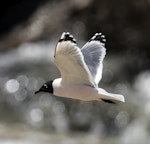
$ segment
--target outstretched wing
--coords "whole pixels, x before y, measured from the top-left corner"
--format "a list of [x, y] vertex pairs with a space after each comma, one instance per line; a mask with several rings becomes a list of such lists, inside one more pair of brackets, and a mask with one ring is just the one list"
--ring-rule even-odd
[[102, 77], [103, 61], [104, 58], [106, 53], [105, 43], [106, 41], [105, 36], [100, 33], [96, 33], [82, 48], [81, 51], [84, 57], [84, 60], [90, 71], [94, 82], [98, 85], [98, 84]]
[[94, 82], [92, 81], [92, 77], [90, 72], [87, 66], [84, 61], [83, 55], [80, 49], [81, 48], [78, 48], [76, 44], [76, 40], [73, 37], [73, 36], [68, 33], [63, 33], [56, 47], [55, 51], [54, 60], [57, 66], [60, 71], [62, 79], [66, 82], [77, 84], [84, 84], [92, 86], [94, 86]]

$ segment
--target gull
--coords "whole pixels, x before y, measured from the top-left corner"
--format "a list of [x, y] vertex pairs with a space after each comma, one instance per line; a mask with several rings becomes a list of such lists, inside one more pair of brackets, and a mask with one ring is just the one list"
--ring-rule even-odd
[[96, 100], [103, 101], [107, 103], [109, 103], [124, 102], [125, 100], [123, 95], [119, 94], [114, 94], [110, 93], [103, 89], [98, 86], [99, 82], [102, 78], [103, 60], [105, 56], [106, 52], [105, 44], [106, 42], [105, 36], [101, 33], [96, 33], [81, 49], [77, 46], [76, 41], [72, 35], [68, 32], [63, 32], [55, 48], [54, 61], [59, 70], [61, 74], [61, 78], [56, 78], [58, 79], [51, 80], [43, 84], [41, 88], [37, 91], [36, 90], [35, 94], [42, 92], [47, 92], [52, 94], [56, 96], [68, 98], [77, 99], [85, 101], [89, 101]]

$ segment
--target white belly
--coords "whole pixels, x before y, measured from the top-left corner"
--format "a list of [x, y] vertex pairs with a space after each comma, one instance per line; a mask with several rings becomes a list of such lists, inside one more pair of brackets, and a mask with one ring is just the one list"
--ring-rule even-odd
[[98, 98], [98, 91], [97, 89], [90, 86], [82, 85], [69, 84], [67, 83], [62, 83], [61, 79], [56, 79], [56, 81], [55, 79], [53, 83], [54, 91], [54, 95], [64, 97], [75, 99], [86, 100], [84, 101], [97, 100]]

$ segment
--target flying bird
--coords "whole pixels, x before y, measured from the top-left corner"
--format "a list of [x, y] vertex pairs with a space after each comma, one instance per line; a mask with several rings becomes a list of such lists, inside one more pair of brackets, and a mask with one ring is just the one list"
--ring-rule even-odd
[[102, 78], [103, 60], [105, 56], [106, 52], [105, 44], [106, 42], [105, 36], [101, 33], [96, 33], [81, 49], [77, 46], [76, 41], [72, 35], [68, 32], [63, 32], [56, 46], [54, 57], [54, 61], [59, 70], [61, 74], [61, 78], [56, 78], [58, 79], [51, 80], [43, 84], [41, 88], [37, 91], [34, 93], [36, 94], [40, 92], [45, 92], [52, 93], [53, 95], [62, 97], [82, 100], [87, 101], [98, 100], [103, 101], [109, 103], [124, 102], [124, 96], [119, 94], [114, 94], [110, 93], [103, 89], [98, 87], [99, 82]]

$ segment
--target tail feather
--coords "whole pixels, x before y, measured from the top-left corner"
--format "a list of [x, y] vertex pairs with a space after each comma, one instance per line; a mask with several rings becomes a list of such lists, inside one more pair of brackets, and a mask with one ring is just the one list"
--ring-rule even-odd
[[106, 99], [100, 99], [103, 101], [107, 103], [114, 104], [116, 104], [114, 101]]
[[99, 88], [99, 99], [100, 99], [105, 102], [110, 103], [114, 103], [115, 104], [117, 102], [125, 102], [124, 96], [119, 94], [115, 94], [109, 93], [103, 89], [101, 88]]

